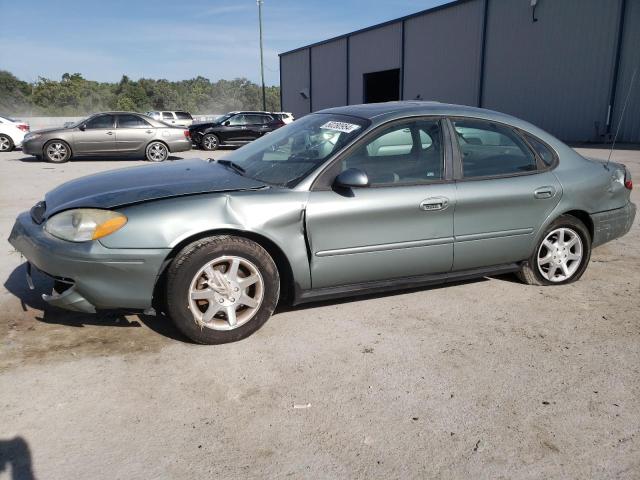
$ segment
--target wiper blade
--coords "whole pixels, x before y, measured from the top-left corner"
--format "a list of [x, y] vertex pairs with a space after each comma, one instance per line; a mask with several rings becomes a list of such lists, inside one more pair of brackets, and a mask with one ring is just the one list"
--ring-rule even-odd
[[217, 161], [219, 163], [223, 165], [231, 168], [242, 175], [246, 173], [245, 169], [239, 165], [229, 160], [226, 160], [222, 159]]

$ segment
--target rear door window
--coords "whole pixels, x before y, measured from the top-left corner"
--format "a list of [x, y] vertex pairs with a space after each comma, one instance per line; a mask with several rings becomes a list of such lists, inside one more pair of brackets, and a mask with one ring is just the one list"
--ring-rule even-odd
[[117, 118], [118, 118], [118, 128], [148, 128], [152, 126], [143, 119], [137, 115], [125, 114], [119, 114]]
[[181, 120], [192, 120], [192, 116], [189, 113], [185, 112], [175, 112], [176, 117]]
[[539, 140], [529, 134], [525, 134], [526, 139], [542, 160], [546, 166], [551, 166], [554, 161], [554, 155], [550, 148], [543, 143]]
[[163, 112], [162, 115], [162, 119], [165, 120], [174, 120], [174, 116], [172, 112]]
[[463, 176], [467, 178], [488, 177], [524, 173], [537, 170], [536, 159], [532, 152], [521, 137], [510, 128], [493, 122], [481, 120], [453, 120], [453, 123], [462, 160]]

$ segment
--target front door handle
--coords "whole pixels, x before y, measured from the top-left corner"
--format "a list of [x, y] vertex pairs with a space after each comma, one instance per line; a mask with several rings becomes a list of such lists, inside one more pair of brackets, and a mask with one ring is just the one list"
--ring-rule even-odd
[[106, 132], [107, 135], [113, 135], [113, 132], [111, 131]]
[[432, 197], [424, 200], [420, 203], [419, 208], [424, 211], [438, 211], [446, 209], [448, 206], [448, 198], [444, 197]]
[[152, 134], [153, 132], [153, 130], [146, 130], [147, 135], [148, 134]]
[[537, 199], [548, 199], [554, 197], [556, 190], [553, 186], [545, 186], [537, 188], [534, 192], [534, 197]]

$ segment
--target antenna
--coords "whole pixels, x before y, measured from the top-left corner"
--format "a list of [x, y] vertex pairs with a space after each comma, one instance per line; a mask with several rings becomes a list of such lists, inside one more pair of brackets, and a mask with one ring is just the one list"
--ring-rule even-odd
[[636, 67], [633, 74], [623, 107], [618, 125], [617, 124], [616, 132], [613, 139], [611, 148], [608, 157], [607, 163], [605, 168], [608, 168], [610, 161], [615, 145], [620, 129], [621, 125], [623, 121], [624, 115], [629, 102], [630, 96], [632, 89], [638, 70], [638, 68]]

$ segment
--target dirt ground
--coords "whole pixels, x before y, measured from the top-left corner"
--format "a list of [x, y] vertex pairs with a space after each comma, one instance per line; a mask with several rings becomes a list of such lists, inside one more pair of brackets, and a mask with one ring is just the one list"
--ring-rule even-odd
[[[38, 295], [49, 287], [47, 278], [36, 277], [37, 292], [27, 290], [21, 258], [6, 241], [15, 216], [42, 198], [45, 191], [70, 178], [140, 162], [81, 160], [62, 165], [39, 163], [16, 152], [0, 155], [0, 389], [0, 478], [84, 479], [121, 478], [438, 478], [447, 479], [640, 478], [640, 223], [637, 219], [630, 234], [595, 250], [589, 267], [581, 282], [561, 287], [529, 287], [507, 276], [343, 301], [315, 304], [278, 313], [255, 335], [238, 343], [212, 347], [189, 344], [164, 317], [76, 314], [46, 307]], [[640, 151], [617, 151], [613, 159], [627, 164], [640, 185]], [[607, 150], [580, 150], [592, 156], [607, 157]], [[640, 187], [633, 190], [633, 201], [640, 205]], [[203, 157], [202, 152], [190, 152], [183, 157]]]

